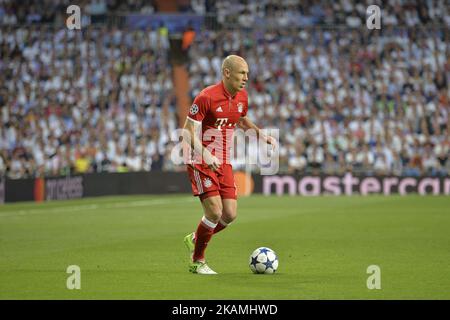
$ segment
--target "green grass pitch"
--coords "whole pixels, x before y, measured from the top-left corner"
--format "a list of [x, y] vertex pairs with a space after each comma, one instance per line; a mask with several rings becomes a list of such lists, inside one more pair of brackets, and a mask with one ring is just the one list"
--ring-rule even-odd
[[[182, 238], [195, 228], [202, 214], [199, 201], [187, 195], [108, 197], [36, 204], [30, 203], [0, 205], [0, 299], [450, 299], [450, 197], [442, 196], [298, 197], [265, 197], [256, 195], [239, 199], [238, 219], [227, 229], [213, 237], [206, 252], [209, 265], [220, 274], [216, 276], [202, 276], [190, 274], [187, 269], [188, 255]], [[259, 246], [268, 246], [277, 252], [280, 264], [275, 275], [253, 275], [248, 266], [249, 254]], [[81, 290], [69, 290], [66, 286], [68, 265], [78, 265], [81, 270]], [[369, 275], [366, 268], [371, 265], [379, 265], [381, 272], [381, 289], [369, 290], [366, 285]]]

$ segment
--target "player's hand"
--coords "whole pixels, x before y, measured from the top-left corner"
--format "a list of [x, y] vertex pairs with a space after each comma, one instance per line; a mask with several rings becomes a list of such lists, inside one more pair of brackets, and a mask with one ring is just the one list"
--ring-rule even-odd
[[266, 136], [265, 139], [267, 144], [270, 144], [274, 149], [277, 145], [277, 142], [275, 138], [271, 136]]
[[270, 156], [272, 155], [275, 150], [278, 146], [278, 142], [277, 141], [274, 137], [270, 136], [265, 136], [264, 139], [266, 143], [270, 146], [268, 151]]
[[204, 159], [208, 166], [211, 170], [215, 171], [220, 167], [221, 163], [219, 159], [213, 155], [209, 153], [209, 154], [205, 152], [204, 157]]

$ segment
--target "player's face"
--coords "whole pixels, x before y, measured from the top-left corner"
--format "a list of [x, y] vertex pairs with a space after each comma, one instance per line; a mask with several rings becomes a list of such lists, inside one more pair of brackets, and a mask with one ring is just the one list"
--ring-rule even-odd
[[245, 86], [248, 80], [248, 76], [249, 72], [247, 63], [244, 61], [240, 61], [235, 64], [235, 66], [230, 70], [228, 70], [227, 80], [228, 80], [230, 85], [234, 90], [235, 91], [241, 91]]

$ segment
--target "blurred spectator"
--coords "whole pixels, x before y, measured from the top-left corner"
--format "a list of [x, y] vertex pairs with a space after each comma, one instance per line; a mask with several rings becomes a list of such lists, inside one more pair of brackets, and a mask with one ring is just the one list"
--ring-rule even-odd
[[74, 163], [75, 169], [75, 173], [86, 173], [90, 171], [91, 165], [91, 161], [87, 154], [86, 150], [82, 149], [81, 150], [77, 150], [75, 157], [75, 165]]
[[187, 53], [188, 50], [193, 42], [195, 38], [195, 34], [196, 34], [190, 23], [188, 23], [188, 25], [186, 29], [183, 33], [182, 40], [182, 50]]
[[87, 6], [86, 11], [91, 17], [91, 22], [93, 23], [104, 22], [106, 18], [107, 11], [107, 7], [106, 0], [91, 0]]

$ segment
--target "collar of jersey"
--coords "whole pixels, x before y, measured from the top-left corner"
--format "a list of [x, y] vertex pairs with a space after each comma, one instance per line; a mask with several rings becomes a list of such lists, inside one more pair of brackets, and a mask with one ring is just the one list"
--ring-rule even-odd
[[235, 95], [236, 96], [232, 96], [227, 90], [223, 82], [223, 81], [222, 79], [221, 84], [222, 88], [224, 93], [226, 97], [231, 97], [233, 99], [236, 97], [237, 93], [237, 91]]

